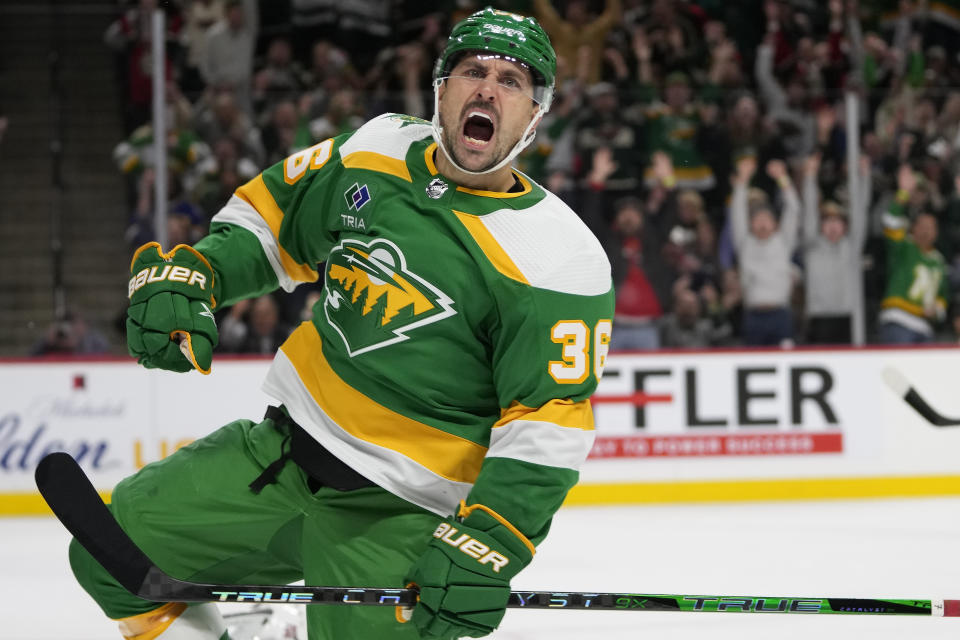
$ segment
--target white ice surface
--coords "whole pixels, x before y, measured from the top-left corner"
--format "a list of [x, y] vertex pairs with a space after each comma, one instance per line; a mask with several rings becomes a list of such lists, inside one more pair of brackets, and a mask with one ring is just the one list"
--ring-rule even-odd
[[[704, 595], [874, 597], [901, 598], [960, 598], [960, 499], [915, 499], [905, 500], [566, 508], [557, 513], [552, 532], [532, 565], [513, 582], [516, 589], [587, 591], [618, 591]], [[960, 638], [960, 619], [899, 616], [681, 613], [510, 610], [493, 638], [500, 640], [662, 640], [797, 640], [801, 639], [940, 640]], [[0, 518], [0, 640], [104, 640], [120, 637], [71, 578], [66, 557], [67, 534], [53, 518]]]

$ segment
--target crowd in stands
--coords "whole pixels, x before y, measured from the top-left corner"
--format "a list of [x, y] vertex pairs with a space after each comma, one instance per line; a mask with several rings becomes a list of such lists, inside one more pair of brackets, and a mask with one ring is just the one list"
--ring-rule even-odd
[[[550, 35], [558, 57], [557, 95], [535, 141], [518, 159], [517, 166], [570, 204], [608, 249], [617, 290], [614, 350], [736, 345], [850, 344], [859, 299], [864, 301], [868, 342], [911, 343], [955, 339], [960, 332], [960, 73], [960, 2], [761, 0], [502, 0], [496, 7], [536, 16]], [[196, 241], [235, 188], [291, 153], [354, 128], [387, 110], [429, 118], [433, 112], [432, 66], [452, 23], [487, 4], [464, 0], [430, 3], [378, 0], [355, 3], [307, 0], [173, 0], [164, 3], [167, 30], [166, 93], [169, 164], [169, 243]], [[131, 248], [153, 237], [150, 18], [157, 0], [123, 3], [104, 40], [115, 51], [127, 137], [116, 146], [115, 161], [129, 182]], [[221, 351], [272, 353], [291, 326], [309, 315], [320, 285], [302, 287], [293, 294], [260, 298], [220, 312]], [[860, 164], [852, 176], [848, 170], [845, 92], [857, 95]]]

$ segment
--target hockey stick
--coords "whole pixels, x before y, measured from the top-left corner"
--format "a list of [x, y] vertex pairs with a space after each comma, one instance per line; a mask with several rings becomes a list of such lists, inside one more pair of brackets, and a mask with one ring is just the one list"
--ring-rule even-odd
[[939, 427], [960, 425], [960, 418], [949, 418], [939, 413], [925, 400], [899, 371], [891, 367], [887, 367], [882, 370], [881, 375], [885, 383], [912, 408], [931, 424]]
[[[36, 483], [45, 500], [62, 523], [105, 569], [127, 590], [144, 599], [159, 602], [281, 602], [297, 604], [332, 604], [414, 606], [418, 598], [416, 589], [271, 585], [220, 585], [183, 581], [167, 575], [150, 560], [123, 531], [78, 464], [69, 454], [58, 452], [43, 457], [36, 470]], [[743, 597], [706, 595], [516, 591], [511, 593], [508, 608], [594, 609], [646, 611], [688, 611], [823, 614], [880, 614], [960, 617], [960, 600], [899, 600], [851, 598]]]

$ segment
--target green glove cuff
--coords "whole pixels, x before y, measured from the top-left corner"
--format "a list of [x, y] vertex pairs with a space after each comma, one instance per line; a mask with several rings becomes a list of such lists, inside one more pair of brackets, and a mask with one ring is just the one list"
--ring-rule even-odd
[[466, 506], [465, 501], [461, 501], [457, 515], [461, 518], [464, 524], [486, 532], [511, 549], [516, 556], [527, 558], [522, 565], [527, 565], [536, 553], [536, 549], [532, 542], [508, 520], [495, 511], [484, 505], [480, 504]]
[[218, 333], [212, 309], [216, 306], [214, 270], [204, 256], [190, 246], [178, 245], [165, 254], [158, 243], [150, 242], [139, 248], [135, 253], [131, 262], [131, 276], [128, 288], [130, 303], [127, 314], [127, 332], [128, 350], [145, 367], [184, 372], [195, 368], [206, 375], [210, 372], [213, 349], [218, 341]]
[[510, 580], [532, 560], [535, 549], [522, 533], [493, 511], [480, 505], [466, 507], [461, 504], [460, 514], [465, 519], [449, 518], [439, 524], [427, 549], [411, 570], [408, 581], [418, 586], [420, 598], [411, 618], [423, 638], [445, 640], [466, 636], [477, 637], [489, 634], [498, 626], [503, 617], [510, 593]]
[[453, 562], [464, 569], [493, 578], [509, 581], [532, 560], [536, 549], [523, 534], [495, 512], [481, 505], [465, 506], [462, 502], [458, 515], [464, 519], [458, 522], [454, 517], [442, 522], [433, 533], [435, 541], [447, 554]]

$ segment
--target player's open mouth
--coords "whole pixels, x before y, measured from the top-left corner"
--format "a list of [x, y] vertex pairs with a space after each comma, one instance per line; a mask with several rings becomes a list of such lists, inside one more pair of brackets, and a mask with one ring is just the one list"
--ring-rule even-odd
[[486, 147], [492, 139], [495, 129], [493, 120], [490, 115], [480, 111], [470, 111], [465, 119], [462, 131], [464, 140], [469, 148], [478, 149], [482, 149]]

